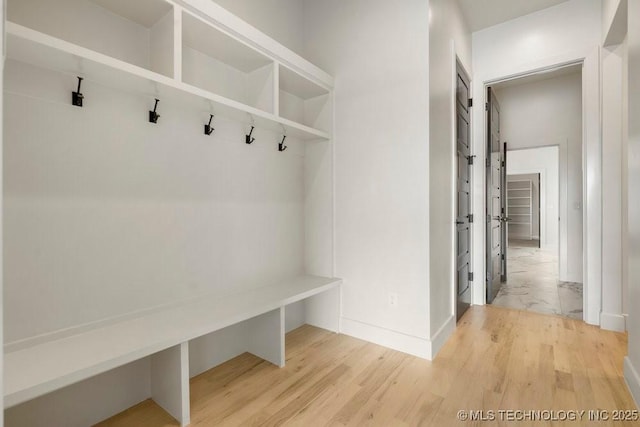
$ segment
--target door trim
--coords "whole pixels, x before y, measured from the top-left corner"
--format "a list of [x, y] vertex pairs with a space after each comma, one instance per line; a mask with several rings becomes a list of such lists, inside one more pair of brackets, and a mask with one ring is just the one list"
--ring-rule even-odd
[[[583, 254], [584, 320], [589, 324], [600, 325], [600, 313], [602, 305], [602, 246], [602, 185], [601, 154], [600, 91], [599, 69], [600, 47], [594, 46], [590, 48], [568, 52], [563, 55], [543, 58], [524, 66], [511, 63], [497, 75], [485, 75], [475, 78], [483, 84], [475, 86], [474, 95], [477, 104], [484, 104], [486, 100], [486, 87], [496, 83], [566, 66], [578, 64], [583, 64], [583, 101], [582, 105], [583, 127], [582, 143], [583, 149], [583, 168], [585, 172], [583, 182]], [[486, 131], [485, 112], [476, 110], [474, 124], [474, 152], [481, 158], [485, 158]], [[477, 274], [485, 274], [485, 225], [481, 224], [474, 232], [476, 240], [474, 247], [474, 269]], [[485, 190], [475, 184], [474, 211], [485, 211]], [[473, 304], [486, 305], [484, 284], [475, 283], [473, 298]], [[474, 172], [476, 183], [485, 181], [485, 168], [477, 168]]]

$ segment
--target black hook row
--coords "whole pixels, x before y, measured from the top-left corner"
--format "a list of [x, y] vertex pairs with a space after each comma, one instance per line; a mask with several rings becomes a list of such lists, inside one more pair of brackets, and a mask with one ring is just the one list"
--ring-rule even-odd
[[[81, 92], [81, 84], [84, 78], [77, 76], [78, 82], [77, 90], [72, 92], [72, 105], [80, 107], [83, 107], [84, 96]], [[155, 100], [154, 109], [149, 111], [149, 123], [157, 124], [160, 117], [157, 110], [160, 100], [156, 97]], [[212, 125], [212, 121], [215, 115], [210, 114], [209, 122], [204, 125], [204, 134], [209, 136], [216, 130]], [[252, 125], [249, 133], [245, 135], [245, 143], [248, 144], [255, 142], [255, 137], [252, 136], [255, 129], [256, 128]], [[284, 144], [287, 136], [283, 134], [282, 141], [278, 143], [278, 151], [282, 152], [288, 148]]]

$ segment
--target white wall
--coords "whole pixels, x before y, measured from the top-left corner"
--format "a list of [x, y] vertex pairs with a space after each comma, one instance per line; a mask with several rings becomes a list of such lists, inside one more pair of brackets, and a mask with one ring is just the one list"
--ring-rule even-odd
[[[583, 76], [583, 132], [585, 144], [583, 148], [585, 179], [583, 183], [586, 202], [582, 224], [591, 232], [583, 243], [586, 260], [584, 264], [585, 302], [585, 320], [589, 323], [598, 324], [601, 305], [601, 230], [602, 224], [601, 189], [600, 98], [599, 45], [601, 41], [601, 3], [597, 0], [570, 0], [556, 6], [473, 33], [474, 98], [481, 106], [486, 101], [485, 84], [494, 82], [505, 77], [520, 75], [535, 70], [578, 61], [584, 61]], [[479, 158], [485, 158], [485, 112], [477, 108], [474, 112], [473, 138], [474, 152]], [[476, 274], [484, 278], [484, 224], [478, 224], [474, 231], [474, 265]], [[475, 168], [474, 173], [474, 212], [484, 213], [484, 168]], [[484, 283], [474, 283], [473, 303], [484, 304]]]
[[[548, 242], [548, 248], [559, 250], [560, 280], [582, 283], [582, 235], [583, 231], [582, 210], [582, 76], [579, 72], [533, 82], [497, 87], [496, 94], [501, 106], [501, 138], [508, 143], [508, 150], [549, 146], [558, 146], [560, 171], [559, 197], [547, 199], [548, 207], [558, 213], [553, 217], [548, 215], [548, 236], [560, 240]], [[514, 157], [508, 158], [510, 168]]]
[[304, 31], [304, 2], [299, 0], [213, 0], [213, 1], [290, 49], [303, 56], [304, 41], [303, 37]]
[[[335, 111], [336, 275], [344, 279], [342, 332], [425, 357], [430, 357], [429, 280], [429, 49], [428, 1], [408, 0], [402, 6], [383, 0], [331, 0], [323, 1], [307, 0], [305, 4], [305, 57], [335, 77]], [[389, 307], [389, 292], [398, 294], [398, 308]]]
[[443, 0], [431, 0], [429, 6], [430, 11], [429, 68], [430, 125], [429, 130], [429, 163], [430, 185], [429, 189], [430, 219], [430, 282], [431, 338], [433, 342], [444, 342], [455, 326], [454, 313], [456, 283], [455, 266], [456, 257], [454, 244], [455, 236], [456, 177], [457, 173], [455, 129], [455, 109], [456, 55], [471, 78], [472, 74], [471, 63], [471, 36], [458, 5], [457, 1]]
[[[629, 120], [628, 135], [629, 145], [628, 170], [629, 229], [629, 307], [628, 336], [628, 355], [625, 359], [625, 378], [635, 399], [636, 404], [640, 404], [640, 120]], [[629, 72], [628, 89], [629, 117], [640, 117], [640, 79], [630, 77], [640, 75], [640, 0], [631, 0], [629, 4], [628, 17], [628, 56]]]
[[557, 220], [560, 214], [559, 203], [560, 173], [559, 169], [560, 163], [559, 147], [543, 147], [531, 149], [524, 149], [508, 151], [507, 160], [507, 171], [509, 175], [521, 174], [540, 173], [540, 183], [541, 189], [540, 193], [541, 231], [541, 246], [551, 250], [557, 250], [559, 242], [559, 224]]
[[152, 98], [122, 93], [95, 85], [90, 80], [84, 82], [85, 108], [70, 106], [70, 91], [75, 89], [76, 78], [10, 62], [6, 71], [4, 168], [5, 284], [5, 335], [8, 342], [213, 292], [229, 292], [235, 289], [267, 284], [303, 272], [304, 237], [303, 146], [293, 139], [285, 153], [276, 151], [280, 136], [259, 130], [252, 146], [245, 145], [243, 124], [215, 118], [216, 132], [210, 137], [203, 135], [203, 124], [209, 118], [205, 111], [160, 100], [159, 109], [162, 118], [156, 126], [147, 122], [148, 111], [153, 105]]

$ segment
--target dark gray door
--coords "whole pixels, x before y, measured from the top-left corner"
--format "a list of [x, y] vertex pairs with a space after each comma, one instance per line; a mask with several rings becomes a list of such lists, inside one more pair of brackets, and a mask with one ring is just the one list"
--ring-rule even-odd
[[471, 252], [471, 230], [470, 223], [472, 219], [470, 210], [471, 202], [471, 189], [470, 180], [472, 159], [469, 146], [470, 136], [470, 79], [458, 63], [457, 68], [456, 115], [457, 163], [457, 197], [456, 220], [456, 246], [457, 294], [456, 307], [457, 319], [459, 319], [470, 306], [471, 298], [471, 289], [470, 284], [471, 274], [470, 270]]
[[506, 279], [506, 184], [506, 144], [500, 143], [500, 106], [492, 89], [488, 87], [487, 118], [488, 122], [487, 127], [486, 191], [487, 197], [486, 205], [487, 209], [486, 216], [486, 273], [487, 303], [492, 302], [499, 290], [502, 282]]

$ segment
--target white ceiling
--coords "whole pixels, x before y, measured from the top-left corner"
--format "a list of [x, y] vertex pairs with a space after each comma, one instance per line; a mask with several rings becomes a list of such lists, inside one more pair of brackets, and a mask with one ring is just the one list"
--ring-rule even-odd
[[473, 32], [522, 16], [565, 2], [566, 0], [458, 0], [460, 6], [466, 21], [470, 28], [471, 32]]

